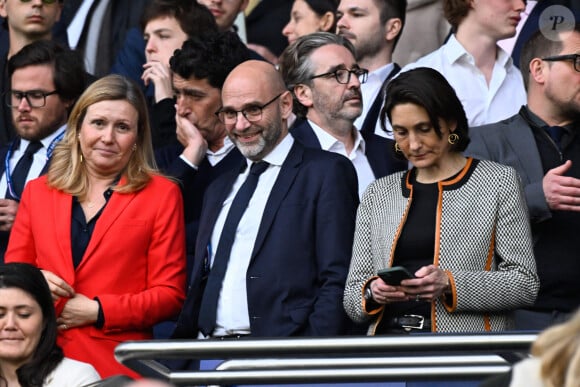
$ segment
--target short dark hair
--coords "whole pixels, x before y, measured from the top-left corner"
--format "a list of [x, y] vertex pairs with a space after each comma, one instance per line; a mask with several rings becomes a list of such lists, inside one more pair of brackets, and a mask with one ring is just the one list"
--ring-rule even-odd
[[352, 43], [347, 39], [342, 36], [327, 32], [317, 32], [302, 36], [295, 41], [284, 50], [280, 58], [279, 65], [279, 70], [285, 83], [287, 88], [291, 91], [294, 98], [294, 113], [300, 117], [305, 117], [308, 109], [296, 99], [293, 90], [296, 85], [301, 84], [309, 85], [312, 83], [313, 67], [310, 57], [315, 50], [321, 47], [331, 44], [341, 45], [349, 50], [356, 59], [355, 49]]
[[[534, 58], [544, 58], [550, 56], [558, 55], [563, 50], [563, 43], [560, 39], [560, 34], [567, 31], [562, 31], [557, 35], [559, 39], [554, 39], [554, 36], [547, 37], [545, 33], [540, 30], [538, 30], [525, 42], [521, 50], [519, 67], [527, 90], [530, 78], [529, 65]], [[573, 31], [580, 34], [580, 23], [576, 23]]]
[[337, 20], [336, 14], [339, 3], [339, 0], [304, 0], [310, 8], [313, 11], [320, 17], [324, 16], [327, 12], [331, 12], [334, 16], [333, 19], [333, 23], [330, 27], [329, 32], [333, 32], [336, 30]]
[[415, 69], [402, 73], [388, 83], [386, 90], [386, 99], [385, 104], [381, 111], [380, 117], [382, 129], [386, 131], [386, 119], [391, 120], [391, 113], [394, 107], [401, 104], [410, 103], [420, 106], [425, 109], [436, 134], [441, 138], [442, 134], [438, 119], [457, 124], [454, 133], [459, 136], [459, 140], [450, 149], [456, 152], [463, 152], [469, 143], [468, 128], [468, 122], [464, 108], [453, 88], [439, 72], [430, 68], [420, 67]]
[[170, 17], [176, 19], [184, 33], [189, 37], [197, 36], [207, 31], [217, 31], [218, 27], [214, 17], [210, 10], [206, 7], [194, 0], [152, 0], [145, 8], [141, 20], [141, 27], [144, 32], [146, 25], [151, 21], [163, 17]]
[[249, 52], [247, 48], [235, 32], [231, 31], [206, 33], [188, 40], [183, 45], [181, 49], [176, 50], [173, 56], [170, 60], [170, 67], [173, 72], [183, 78], [187, 79], [193, 76], [197, 79], [207, 79], [209, 84], [213, 87], [221, 89], [229, 73], [239, 64], [249, 59]]
[[86, 72], [82, 56], [76, 51], [71, 50], [51, 40], [39, 40], [23, 47], [22, 49], [9, 59], [7, 66], [9, 77], [11, 78], [14, 72], [18, 69], [34, 65], [51, 65], [54, 71], [53, 76], [53, 82], [58, 95], [64, 100], [72, 102], [76, 101], [83, 92], [89, 83], [89, 76]]
[[380, 12], [379, 16], [381, 24], [385, 24], [389, 19], [396, 18], [400, 19], [402, 25], [401, 30], [397, 36], [394, 40], [393, 45], [393, 49], [395, 48], [399, 39], [402, 34], [402, 31], [405, 24], [406, 16], [407, 0], [374, 0], [375, 4], [379, 8]]
[[43, 316], [43, 328], [38, 346], [34, 351], [32, 359], [17, 370], [18, 380], [22, 386], [41, 387], [47, 377], [58, 365], [64, 357], [62, 349], [56, 344], [57, 330], [56, 314], [49, 287], [43, 275], [39, 269], [29, 264], [23, 263], [8, 263], [0, 266], [0, 289], [17, 288], [29, 294], [40, 306]]
[[445, 17], [452, 27], [453, 31], [457, 31], [458, 27], [468, 14], [471, 8], [470, 1], [468, 0], [444, 0], [443, 9]]

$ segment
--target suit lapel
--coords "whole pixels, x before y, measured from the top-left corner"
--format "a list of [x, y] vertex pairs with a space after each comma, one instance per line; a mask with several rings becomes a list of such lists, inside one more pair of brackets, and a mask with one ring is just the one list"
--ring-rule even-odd
[[[80, 268], [87, 263], [112, 225], [116, 222], [119, 217], [130, 203], [135, 199], [137, 192], [123, 194], [119, 194], [114, 191], [96, 223], [94, 230], [82, 260], [78, 268]], [[124, 177], [120, 181], [121, 186], [127, 182]]]
[[300, 168], [303, 159], [304, 149], [295, 142], [281, 168], [280, 172], [269, 196], [259, 228], [251, 258], [252, 261], [258, 253], [264, 241], [279, 208], [292, 185]]
[[62, 278], [69, 283], [74, 283], [74, 270], [72, 254], [71, 236], [72, 202], [72, 198], [70, 195], [54, 189], [49, 189], [49, 193], [51, 196], [53, 212], [53, 216], [55, 220], [56, 227], [55, 234], [56, 240], [55, 242], [60, 250], [65, 263], [62, 268], [66, 273], [66, 278]]
[[221, 211], [226, 198], [230, 194], [232, 187], [240, 172], [240, 168], [247, 163], [245, 158], [242, 158], [241, 163], [232, 168], [231, 172], [225, 174], [214, 182], [207, 191], [204, 199], [200, 221], [200, 226], [196, 243], [196, 261], [199, 261], [205, 255], [205, 251], [210, 241], [214, 226]]
[[[532, 128], [530, 126], [522, 116], [522, 113], [517, 117], [521, 124], [516, 127], [518, 130], [507, 130], [503, 132], [506, 138], [507, 144], [518, 147], [513, 149], [512, 150], [513, 154], [518, 154], [522, 169], [526, 172], [526, 176], [521, 176], [524, 180], [526, 177], [530, 180], [526, 183], [530, 183], [536, 181], [541, 181], [543, 178], [543, 167], [541, 161], [541, 157], [538, 150], [538, 146], [535, 140]], [[527, 152], [519, 152], [518, 149], [527, 149]], [[519, 130], [519, 129], [525, 128], [525, 130]]]
[[362, 133], [375, 133], [375, 129], [377, 120], [378, 120], [380, 111], [384, 101], [383, 98], [384, 97], [383, 92], [386, 86], [390, 79], [396, 75], [401, 69], [398, 64], [394, 63], [394, 67], [385, 80], [381, 86], [379, 92], [367, 114], [363, 122], [361, 130]]
[[301, 124], [297, 126], [290, 130], [291, 135], [300, 142], [306, 147], [310, 148], [321, 149], [321, 145], [313, 129], [308, 121], [304, 120]]

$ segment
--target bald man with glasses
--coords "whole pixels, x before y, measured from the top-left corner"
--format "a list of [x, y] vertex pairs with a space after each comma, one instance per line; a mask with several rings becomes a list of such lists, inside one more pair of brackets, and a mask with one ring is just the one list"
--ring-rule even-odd
[[307, 149], [288, 134], [287, 121], [292, 109], [292, 97], [274, 66], [262, 61], [246, 61], [239, 65], [229, 74], [222, 88], [222, 106], [217, 113], [229, 137], [244, 157], [237, 168], [217, 178], [205, 193], [191, 282], [186, 300], [173, 338], [210, 338], [233, 339], [248, 337], [331, 336], [347, 333], [350, 324], [342, 307], [342, 294], [349, 265], [354, 231], [355, 214], [358, 203], [356, 173], [350, 162], [344, 157], [319, 150]]

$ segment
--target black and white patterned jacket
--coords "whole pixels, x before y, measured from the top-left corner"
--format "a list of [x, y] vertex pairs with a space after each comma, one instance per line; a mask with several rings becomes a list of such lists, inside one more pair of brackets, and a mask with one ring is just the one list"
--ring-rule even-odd
[[[533, 304], [539, 288], [539, 283], [533, 253], [530, 227], [523, 193], [516, 171], [512, 168], [493, 162], [470, 159], [455, 179], [439, 183], [439, 199], [437, 211], [435, 255], [432, 262], [448, 273], [453, 295], [432, 302], [432, 332], [469, 332], [500, 331], [512, 328], [511, 310]], [[377, 180], [368, 187], [358, 209], [352, 259], [344, 294], [344, 308], [355, 322], [370, 321], [369, 334], [373, 334], [386, 306], [367, 311], [363, 295], [366, 284], [375, 277], [378, 270], [392, 265], [394, 248], [408, 211], [413, 195], [413, 188], [408, 179], [412, 170], [393, 174]]]

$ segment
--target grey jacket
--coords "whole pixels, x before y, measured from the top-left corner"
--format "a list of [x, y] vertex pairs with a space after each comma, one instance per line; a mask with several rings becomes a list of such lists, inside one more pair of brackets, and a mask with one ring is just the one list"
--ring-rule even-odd
[[[436, 242], [433, 263], [449, 273], [453, 296], [432, 302], [432, 330], [438, 332], [467, 332], [500, 331], [512, 328], [511, 310], [533, 304], [539, 288], [539, 283], [533, 253], [530, 227], [521, 185], [514, 169], [494, 162], [469, 159], [466, 166], [454, 180], [439, 183], [440, 191], [436, 228]], [[378, 270], [392, 265], [394, 249], [413, 198], [413, 188], [408, 179], [409, 172], [400, 172], [377, 180], [369, 186], [358, 209], [352, 259], [344, 295], [344, 307], [349, 316], [356, 322], [370, 321], [368, 334], [373, 334], [386, 306], [368, 310], [363, 295], [366, 284], [375, 277]]]

